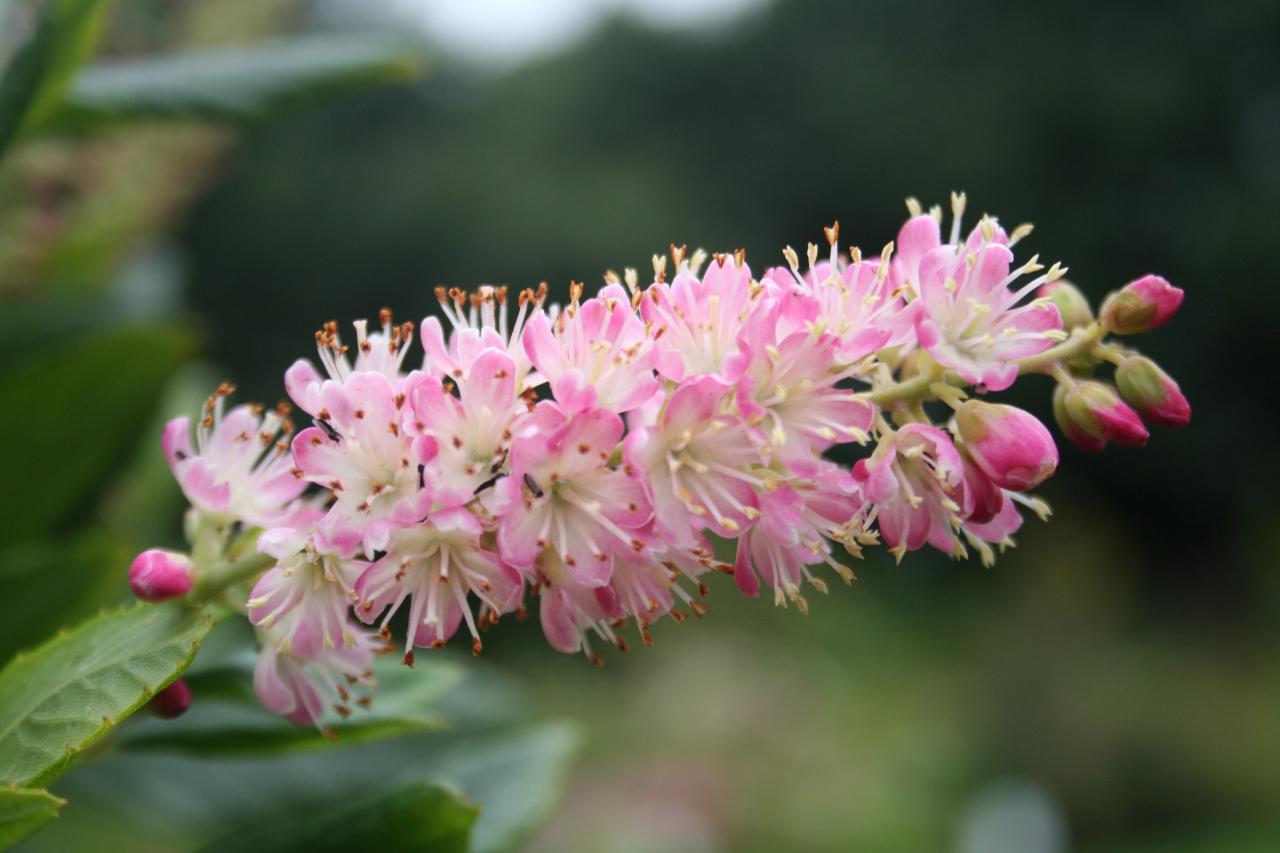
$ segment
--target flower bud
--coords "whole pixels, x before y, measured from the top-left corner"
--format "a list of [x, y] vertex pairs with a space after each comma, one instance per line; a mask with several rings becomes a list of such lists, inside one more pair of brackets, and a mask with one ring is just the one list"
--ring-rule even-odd
[[[1098, 453], [1107, 442], [1131, 446], [1144, 446], [1150, 435], [1136, 412], [1119, 399], [1114, 388], [1106, 384], [1091, 380], [1077, 383], [1074, 387], [1067, 389], [1055, 411], [1061, 408], [1060, 424], [1064, 418], [1071, 426], [1063, 428], [1068, 436], [1085, 450]], [[1078, 436], [1088, 436], [1091, 440], [1079, 440]]]
[[1191, 407], [1175, 381], [1150, 359], [1142, 356], [1134, 356], [1125, 359], [1116, 370], [1115, 378], [1117, 387], [1123, 399], [1147, 421], [1167, 427], [1184, 427], [1189, 423], [1191, 416]]
[[1106, 447], [1106, 442], [1103, 438], [1090, 434], [1075, 424], [1067, 410], [1065, 403], [1069, 390], [1065, 385], [1058, 385], [1053, 396], [1053, 413], [1060, 430], [1071, 442], [1084, 451], [1091, 453], [1099, 453]]
[[1147, 275], [1126, 285], [1123, 289], [1110, 294], [1101, 307], [1100, 318], [1107, 329], [1118, 334], [1133, 334], [1150, 331], [1166, 323], [1177, 311], [1184, 299], [1184, 292], [1160, 276]]
[[1017, 491], [1025, 491], [1035, 488], [1053, 473], [1058, 463], [1058, 452], [1050, 433], [1040, 421], [1029, 413], [1015, 407], [969, 399], [957, 409], [955, 417], [957, 433], [976, 466], [997, 486]]
[[129, 567], [129, 581], [131, 589], [137, 597], [145, 601], [162, 602], [185, 595], [192, 589], [192, 561], [184, 554], [158, 549], [151, 549], [138, 554]]
[[1092, 323], [1094, 319], [1092, 310], [1086, 297], [1076, 286], [1064, 279], [1059, 279], [1040, 287], [1039, 296], [1049, 298], [1058, 309], [1062, 320], [1062, 328], [1067, 331], [1086, 326]]
[[148, 704], [148, 708], [155, 716], [165, 719], [171, 719], [179, 717], [186, 712], [191, 703], [192, 695], [189, 687], [183, 679], [178, 679], [155, 695]]

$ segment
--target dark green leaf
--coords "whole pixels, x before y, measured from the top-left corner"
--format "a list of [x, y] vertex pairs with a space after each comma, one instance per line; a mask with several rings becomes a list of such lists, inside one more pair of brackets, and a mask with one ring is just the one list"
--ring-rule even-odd
[[122, 121], [187, 119], [242, 123], [260, 119], [282, 107], [317, 100], [379, 83], [411, 79], [421, 72], [423, 61], [419, 52], [399, 41], [351, 35], [306, 36], [308, 37], [187, 55], [100, 63], [87, 67], [73, 83], [65, 101], [51, 123], [57, 128], [82, 130]]
[[89, 503], [104, 477], [126, 457], [126, 452], [141, 439], [158, 443], [158, 435], [141, 436], [141, 428], [148, 422], [168, 378], [195, 348], [191, 334], [180, 328], [132, 328], [109, 332], [41, 357], [0, 378], [0, 410], [9, 415], [0, 452], [0, 468], [9, 483], [24, 485], [22, 500], [10, 502], [0, 519], [0, 545], [47, 534], [74, 510]]
[[[262, 708], [253, 695], [251, 681], [254, 656], [247, 650], [217, 668], [204, 668], [187, 680], [198, 700], [182, 718], [176, 720], [140, 719], [121, 735], [121, 747], [139, 750], [169, 749], [198, 754], [259, 754], [327, 746], [331, 742], [316, 726], [299, 727]], [[375, 670], [379, 685], [369, 709], [355, 708], [347, 718], [334, 717], [325, 723], [332, 740], [344, 746], [413, 732], [436, 730], [445, 726], [444, 718], [431, 706], [462, 679], [462, 670], [450, 661], [424, 662], [411, 671], [389, 656], [377, 660]]]
[[346, 853], [365, 848], [375, 849], [383, 853], [418, 851], [422, 853], [462, 853], [467, 850], [470, 830], [478, 815], [478, 809], [444, 787], [425, 783], [413, 783], [378, 795], [322, 805], [275, 816], [269, 820], [256, 822], [211, 846], [209, 851], [235, 851], [252, 850], [258, 853], [287, 853], [293, 851]]
[[104, 613], [12, 660], [0, 674], [0, 784], [44, 785], [57, 776], [75, 756], [104, 735], [185, 670], [213, 622], [206, 613], [177, 604], [158, 606], [138, 604], [130, 607]]
[[51, 540], [18, 545], [0, 551], [0, 601], [5, 602], [5, 618], [0, 621], [0, 666], [20, 648], [31, 646], [53, 634], [58, 629], [70, 626], [93, 615], [103, 607], [119, 601], [126, 590], [127, 566], [133, 554], [127, 544], [104, 532], [90, 532], [70, 541]]
[[46, 823], [58, 815], [58, 810], [66, 802], [41, 789], [0, 788], [0, 849], [6, 849], [25, 839]]
[[41, 121], [54, 111], [67, 84], [78, 67], [87, 59], [98, 39], [107, 4], [102, 0], [47, 0], [40, 7], [29, 38], [16, 52], [0, 79], [0, 153], [4, 150], [19, 132]]

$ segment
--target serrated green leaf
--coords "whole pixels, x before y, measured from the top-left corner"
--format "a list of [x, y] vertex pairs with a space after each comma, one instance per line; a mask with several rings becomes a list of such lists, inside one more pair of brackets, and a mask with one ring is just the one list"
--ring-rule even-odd
[[102, 0], [48, 0], [40, 6], [31, 35], [14, 55], [0, 78], [0, 151], [4, 150], [22, 130], [40, 122], [55, 110], [71, 77], [92, 51], [100, 35], [107, 3]]
[[[22, 499], [10, 502], [0, 517], [0, 545], [47, 534], [76, 508], [89, 504], [103, 478], [125, 458], [127, 450], [143, 437], [140, 429], [147, 424], [167, 380], [194, 349], [193, 336], [181, 328], [127, 328], [108, 332], [30, 361], [0, 378], [0, 410], [9, 415], [0, 449], [0, 468], [9, 483], [24, 485]], [[158, 435], [144, 437], [158, 443]]]
[[334, 743], [346, 746], [414, 732], [432, 731], [447, 727], [444, 718], [432, 705], [462, 680], [462, 668], [449, 661], [428, 662], [411, 671], [388, 656], [377, 660], [375, 666], [378, 688], [368, 709], [356, 707], [346, 719], [334, 715], [325, 722], [328, 738], [315, 726], [298, 726], [260, 707], [252, 690], [253, 654], [247, 652], [224, 661], [222, 667], [206, 668], [187, 679], [196, 700], [188, 712], [176, 720], [139, 719], [120, 735], [120, 748], [134, 750], [174, 750], [194, 754], [267, 754], [324, 747]]
[[62, 105], [49, 124], [61, 130], [87, 130], [124, 121], [189, 119], [240, 124], [260, 120], [279, 108], [338, 95], [375, 84], [416, 78], [423, 67], [422, 53], [401, 41], [353, 35], [316, 35], [184, 55], [97, 63], [86, 68], [71, 86]]
[[287, 853], [293, 851], [345, 853], [367, 847], [386, 853], [417, 851], [421, 853], [462, 853], [467, 850], [470, 831], [479, 813], [478, 809], [455, 793], [441, 786], [418, 782], [369, 797], [322, 804], [277, 815], [268, 820], [258, 821], [206, 848], [210, 853], [252, 850], [256, 853]]
[[27, 653], [16, 656], [0, 674], [0, 784], [44, 785], [57, 776], [79, 753], [104, 735], [187, 668], [202, 639], [214, 623], [207, 613], [178, 604], [159, 606], [138, 604], [99, 615]]
[[25, 839], [57, 815], [60, 807], [66, 802], [41, 789], [17, 788], [0, 788], [0, 849], [6, 849]]

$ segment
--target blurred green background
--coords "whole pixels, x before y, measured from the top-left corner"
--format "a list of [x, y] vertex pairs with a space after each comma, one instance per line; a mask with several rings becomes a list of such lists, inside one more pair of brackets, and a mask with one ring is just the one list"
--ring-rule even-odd
[[[963, 188], [974, 211], [1037, 224], [1025, 247], [1071, 267], [1070, 278], [1094, 299], [1145, 272], [1160, 272], [1188, 292], [1181, 316], [1138, 344], [1178, 379], [1196, 410], [1188, 431], [1156, 431], [1148, 447], [1087, 456], [1064, 445], [1061, 472], [1042, 490], [1057, 512], [1048, 526], [1032, 521], [994, 569], [913, 553], [900, 568], [881, 553], [856, 566], [860, 581], [812, 603], [809, 617], [740, 598], [728, 578], [712, 578], [711, 612], [697, 624], [657, 626], [655, 647], [611, 656], [603, 672], [546, 648], [534, 624], [500, 626], [486, 646], [488, 663], [524, 682], [521, 717], [577, 719], [584, 735], [559, 808], [526, 844], [539, 851], [759, 850], [1184, 851], [1280, 849], [1280, 507], [1268, 363], [1280, 297], [1270, 269], [1280, 231], [1280, 6], [1273, 2], [865, 3], [816, 0], [699, 3], [479, 2], [461, 23], [440, 3], [148, 1], [114, 7], [101, 53], [125, 57], [312, 31], [357, 30], [421, 41], [430, 57], [427, 75], [296, 108], [267, 122], [146, 121], [92, 136], [39, 136], [11, 151], [0, 169], [0, 345], [11, 371], [63, 370], [41, 393], [0, 377], [8, 452], [0, 558], [0, 638], [6, 650], [93, 610], [101, 596], [66, 595], [68, 584], [118, 591], [128, 557], [143, 545], [176, 542], [181, 503], [163, 476], [158, 427], [225, 377], [265, 403], [282, 397], [281, 374], [325, 320], [372, 316], [385, 304], [413, 321], [434, 309], [434, 284], [595, 282], [605, 268], [641, 267], [671, 242], [720, 250], [743, 246], [758, 272], [838, 218], [844, 236], [873, 252], [896, 235], [906, 194], [932, 204]], [[1049, 381], [1029, 379], [1012, 398], [1048, 418]], [[56, 827], [64, 845], [96, 830], [69, 809]], [[55, 478], [41, 458], [71, 460]]]

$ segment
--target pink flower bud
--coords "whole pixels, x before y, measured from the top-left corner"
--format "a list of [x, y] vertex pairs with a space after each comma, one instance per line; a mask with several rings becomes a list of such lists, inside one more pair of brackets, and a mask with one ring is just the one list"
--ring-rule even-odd
[[960, 406], [955, 415], [957, 433], [976, 466], [997, 486], [1017, 491], [1025, 491], [1035, 488], [1053, 473], [1059, 461], [1058, 452], [1050, 433], [1038, 419], [1023, 410], [1007, 405], [989, 403], [970, 399]]
[[1191, 407], [1175, 381], [1150, 359], [1140, 356], [1126, 358], [1117, 369], [1115, 376], [1117, 387], [1123, 399], [1137, 411], [1147, 421], [1164, 426], [1177, 428], [1187, 426], [1191, 417]]
[[1166, 323], [1177, 311], [1184, 299], [1184, 292], [1160, 276], [1148, 275], [1127, 284], [1124, 288], [1109, 295], [1103, 303], [1100, 314], [1102, 322], [1109, 330], [1118, 334], [1134, 334], [1150, 331]]
[[1066, 391], [1060, 407], [1068, 425], [1064, 425], [1064, 430], [1070, 438], [1086, 450], [1097, 452], [1108, 442], [1131, 446], [1143, 446], [1150, 435], [1136, 412], [1119, 399], [1114, 388], [1098, 381], [1082, 381]]
[[1062, 328], [1067, 331], [1089, 325], [1094, 319], [1092, 310], [1086, 297], [1076, 286], [1064, 279], [1060, 279], [1041, 286], [1038, 296], [1048, 297], [1058, 309], [1062, 320]]
[[148, 704], [148, 708], [155, 716], [165, 719], [171, 719], [179, 717], [186, 712], [191, 703], [192, 695], [189, 687], [184, 680], [178, 679], [155, 695]]
[[129, 571], [129, 581], [131, 589], [137, 597], [145, 601], [162, 602], [185, 595], [192, 589], [193, 584], [191, 576], [192, 563], [185, 554], [158, 549], [150, 549], [139, 554], [132, 562]]
[[1093, 453], [1099, 453], [1106, 447], [1106, 441], [1083, 430], [1073, 421], [1065, 405], [1069, 389], [1063, 385], [1058, 385], [1053, 396], [1053, 411], [1055, 419], [1062, 433], [1075, 445], [1086, 452]]

